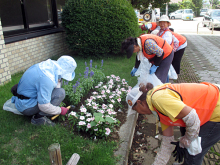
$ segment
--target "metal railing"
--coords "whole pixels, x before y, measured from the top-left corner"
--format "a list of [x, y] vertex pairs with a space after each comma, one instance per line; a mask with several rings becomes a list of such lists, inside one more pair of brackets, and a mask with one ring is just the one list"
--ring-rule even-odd
[[201, 23], [200, 21], [197, 25], [197, 35], [198, 33], [199, 24], [202, 23], [209, 23], [209, 27], [211, 23], [212, 29], [211, 35], [212, 34], [213, 34], [214, 27], [214, 23], [210, 21], [201, 21]]

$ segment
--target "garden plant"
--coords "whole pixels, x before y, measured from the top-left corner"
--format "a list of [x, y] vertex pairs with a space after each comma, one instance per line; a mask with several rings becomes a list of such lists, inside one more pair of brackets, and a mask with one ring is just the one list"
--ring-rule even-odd
[[[101, 66], [99, 69], [96, 64], [96, 66], [92, 68], [92, 61], [91, 59], [89, 67], [85, 61], [85, 69], [84, 76], [80, 73], [78, 74], [82, 77], [78, 79], [74, 85], [72, 82], [63, 82], [63, 84], [66, 94], [65, 102], [69, 104], [74, 105], [80, 109], [70, 112], [68, 116], [69, 123], [72, 124], [72, 129], [75, 129], [80, 132], [85, 132], [89, 134], [91, 138], [104, 138], [110, 135], [114, 128], [120, 124], [120, 121], [116, 118], [117, 112], [120, 108], [125, 108], [122, 106], [126, 105], [126, 96], [132, 87], [127, 84], [126, 80], [114, 75], [107, 76], [102, 72], [103, 60], [101, 62]], [[86, 98], [83, 103], [83, 98]]]

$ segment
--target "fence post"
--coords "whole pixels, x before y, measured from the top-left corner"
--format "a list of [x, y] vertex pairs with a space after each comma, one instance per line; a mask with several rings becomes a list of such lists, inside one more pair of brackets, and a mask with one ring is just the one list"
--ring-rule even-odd
[[56, 143], [52, 144], [48, 147], [48, 149], [50, 157], [50, 161], [51, 165], [62, 165], [62, 161], [60, 148], [60, 144]]

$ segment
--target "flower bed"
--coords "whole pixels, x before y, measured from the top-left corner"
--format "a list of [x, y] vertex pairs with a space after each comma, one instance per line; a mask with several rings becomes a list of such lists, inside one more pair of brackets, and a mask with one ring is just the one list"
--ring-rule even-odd
[[[88, 133], [91, 138], [105, 138], [109, 136], [113, 132], [115, 127], [119, 126], [120, 122], [117, 118], [117, 113], [120, 113], [126, 104], [125, 99], [127, 94], [131, 88], [127, 83], [125, 79], [122, 79], [118, 76], [113, 75], [109, 76], [105, 76], [101, 68], [97, 70], [97, 67], [92, 68], [92, 60], [90, 60], [90, 67], [86, 67], [84, 74], [84, 77], [78, 79], [78, 80], [75, 84], [69, 83], [64, 82], [64, 88], [66, 92], [66, 97], [65, 101], [78, 107], [68, 114], [68, 120], [72, 125], [72, 129], [82, 132]], [[102, 68], [103, 61], [101, 66]]]

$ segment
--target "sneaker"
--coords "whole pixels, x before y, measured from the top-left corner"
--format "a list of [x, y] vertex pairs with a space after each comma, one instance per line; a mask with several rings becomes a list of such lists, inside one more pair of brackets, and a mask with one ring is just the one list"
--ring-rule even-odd
[[49, 119], [45, 116], [40, 118], [35, 119], [34, 117], [36, 116], [33, 116], [31, 120], [31, 123], [34, 125], [44, 125], [51, 126], [55, 126], [55, 123], [54, 123]]

